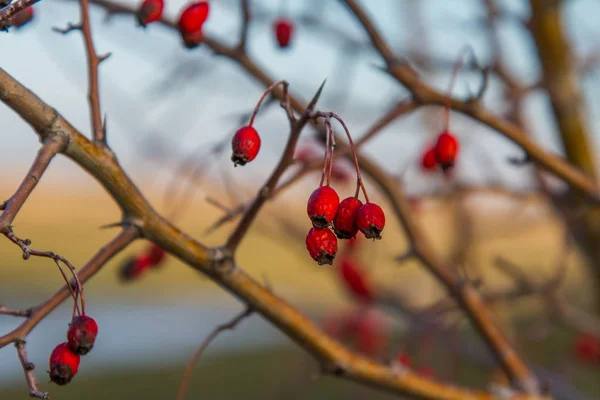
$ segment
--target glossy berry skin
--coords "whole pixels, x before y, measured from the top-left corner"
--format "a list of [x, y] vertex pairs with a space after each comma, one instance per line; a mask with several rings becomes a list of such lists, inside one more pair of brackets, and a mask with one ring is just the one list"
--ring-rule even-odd
[[340, 202], [339, 204], [336, 215], [333, 222], [334, 231], [339, 239], [350, 239], [356, 236], [358, 232], [358, 227], [356, 223], [356, 217], [358, 210], [363, 204], [360, 200], [354, 197], [349, 197]]
[[193, 3], [186, 7], [180, 15], [178, 24], [179, 30], [182, 35], [187, 35], [192, 34], [202, 29], [203, 24], [207, 20], [210, 9], [209, 3], [206, 1], [202, 1]]
[[306, 247], [311, 257], [320, 265], [327, 264], [331, 265], [335, 257], [338, 248], [337, 239], [331, 230], [313, 227], [309, 231], [306, 237]]
[[279, 18], [275, 21], [273, 26], [277, 42], [280, 48], [285, 48], [289, 47], [295, 27], [291, 21], [285, 18]]
[[14, 28], [19, 28], [23, 26], [32, 21], [34, 15], [34, 11], [32, 6], [30, 6], [14, 14], [11, 21], [11, 26], [16, 27]]
[[49, 372], [51, 381], [59, 385], [64, 385], [69, 383], [76, 374], [77, 374], [80, 362], [80, 356], [72, 351], [69, 347], [67, 343], [62, 343], [55, 347], [51, 354], [49, 362]]
[[98, 325], [94, 319], [85, 315], [76, 316], [72, 321], [67, 332], [67, 343], [70, 349], [75, 353], [79, 355], [85, 355], [92, 349], [98, 332]]
[[242, 166], [256, 158], [261, 146], [261, 140], [257, 131], [251, 126], [245, 126], [237, 130], [232, 140], [232, 155], [231, 159], [234, 163], [235, 166], [240, 165]]
[[367, 203], [358, 209], [356, 220], [359, 230], [364, 234], [367, 239], [381, 239], [380, 234], [385, 225], [385, 216], [383, 211], [376, 203]]
[[312, 222], [314, 227], [321, 228], [328, 227], [333, 221], [338, 210], [339, 202], [339, 197], [335, 190], [329, 186], [322, 186], [313, 191], [307, 203], [307, 213]]
[[159, 265], [164, 261], [166, 257], [166, 253], [164, 249], [163, 249], [159, 246], [155, 244], [152, 244], [149, 249], [147, 253], [148, 258], [149, 258], [150, 265], [155, 267]]
[[436, 169], [437, 165], [437, 160], [435, 147], [429, 147], [423, 154], [421, 161], [421, 166], [424, 171], [433, 171]]
[[459, 151], [459, 143], [457, 138], [449, 132], [442, 132], [438, 137], [435, 147], [435, 155], [437, 161], [444, 170], [453, 167], [456, 161]]
[[342, 261], [339, 271], [342, 281], [350, 293], [359, 300], [365, 302], [371, 302], [373, 299], [373, 292], [365, 273], [361, 269], [352, 259], [347, 258]]
[[149, 24], [157, 21], [161, 19], [162, 13], [164, 9], [164, 0], [144, 0], [136, 14], [139, 24], [144, 27]]

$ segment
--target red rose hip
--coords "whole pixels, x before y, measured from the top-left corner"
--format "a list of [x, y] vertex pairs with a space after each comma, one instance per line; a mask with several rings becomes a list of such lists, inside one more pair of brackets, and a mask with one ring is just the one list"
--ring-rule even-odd
[[51, 381], [59, 385], [63, 385], [68, 384], [77, 373], [80, 362], [80, 356], [72, 351], [69, 347], [67, 343], [62, 343], [55, 347], [50, 356], [49, 365], [50, 369], [49, 372]]
[[261, 141], [259, 134], [252, 126], [244, 126], [236, 132], [232, 140], [232, 155], [231, 159], [234, 163], [235, 166], [240, 165], [242, 166], [255, 159], [260, 149]]
[[373, 298], [373, 293], [371, 289], [370, 284], [366, 275], [358, 265], [351, 259], [343, 259], [340, 269], [341, 278], [349, 292], [356, 297], [356, 298], [365, 302], [370, 302]]
[[385, 225], [385, 216], [383, 211], [376, 203], [367, 203], [358, 209], [356, 221], [359, 229], [368, 239], [381, 239], [380, 234]]
[[358, 209], [364, 204], [360, 200], [354, 197], [348, 197], [339, 204], [337, 212], [333, 222], [334, 231], [339, 239], [351, 239], [358, 233], [358, 227], [356, 223], [356, 217]]
[[322, 186], [313, 191], [307, 203], [307, 213], [312, 222], [314, 227], [323, 228], [328, 227], [333, 221], [338, 210], [339, 202], [339, 197], [334, 189], [329, 186]]
[[163, 249], [159, 246], [153, 243], [150, 247], [147, 254], [149, 258], [150, 264], [152, 266], [157, 266], [161, 264], [164, 260], [166, 257], [166, 253], [164, 249]]
[[432, 171], [436, 169], [437, 165], [437, 161], [435, 147], [429, 147], [423, 154], [421, 161], [421, 166], [423, 170], [428, 171]]
[[136, 14], [136, 16], [140, 25], [145, 27], [148, 24], [160, 20], [162, 13], [164, 9], [164, 0], [144, 0]]
[[308, 233], [306, 239], [306, 246], [309, 253], [314, 260], [318, 262], [319, 265], [327, 264], [332, 265], [337, 249], [337, 240], [332, 230], [312, 227]]
[[275, 21], [273, 26], [277, 42], [280, 48], [285, 48], [289, 47], [294, 31], [294, 27], [293, 23], [289, 20], [285, 18], [279, 18]]
[[439, 163], [444, 170], [453, 167], [456, 161], [458, 155], [459, 149], [459, 143], [456, 137], [449, 132], [442, 132], [438, 137], [435, 147], [435, 154], [437, 162]]
[[11, 25], [16, 28], [20, 28], [33, 20], [34, 14], [33, 6], [30, 6], [14, 14], [11, 21]]
[[85, 315], [76, 316], [72, 321], [67, 332], [67, 343], [70, 349], [75, 353], [81, 355], [87, 354], [93, 347], [98, 331], [98, 325], [94, 319]]
[[203, 38], [203, 25], [208, 17], [210, 7], [208, 2], [204, 1], [200, 1], [191, 4], [183, 10], [179, 18], [178, 27], [186, 47], [191, 49], [199, 45]]

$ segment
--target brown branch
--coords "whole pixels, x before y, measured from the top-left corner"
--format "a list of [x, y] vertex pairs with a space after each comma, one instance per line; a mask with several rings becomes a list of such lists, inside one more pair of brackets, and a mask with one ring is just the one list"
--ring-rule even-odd
[[[35, 307], [32, 308], [30, 316], [14, 330], [0, 337], [0, 349], [13, 341], [24, 340], [37, 324], [71, 295], [70, 286], [76, 282], [71, 281], [69, 286], [65, 285], [49, 299]], [[98, 272], [109, 260], [137, 238], [140, 234], [139, 229], [133, 226], [128, 226], [121, 231], [112, 241], [98, 251], [82, 269], [78, 273], [78, 278], [81, 282], [85, 282]]]
[[586, 195], [594, 202], [600, 202], [600, 192], [595, 181], [584, 173], [570, 165], [560, 157], [546, 152], [532, 141], [520, 127], [508, 122], [484, 109], [476, 100], [461, 101], [453, 98], [449, 103], [446, 94], [437, 91], [430, 87], [421, 80], [415, 70], [407, 64], [397, 59], [367, 14], [356, 0], [340, 0], [348, 7], [368, 34], [372, 43], [386, 63], [387, 72], [408, 89], [417, 101], [424, 105], [448, 106], [486, 125], [500, 133], [524, 149], [532, 160], [562, 179], [574, 188]]
[[35, 368], [34, 364], [28, 361], [28, 359], [24, 340], [16, 340], [15, 345], [17, 353], [24, 372], [25, 378], [27, 382], [29, 390], [29, 396], [32, 397], [42, 399], [49, 399], [48, 393], [39, 391], [37, 384], [37, 381], [33, 372]]
[[240, 5], [242, 13], [242, 21], [240, 35], [240, 39], [239, 43], [238, 48], [241, 52], [245, 52], [247, 43], [249, 28], [251, 20], [250, 4], [250, 0], [240, 0]]
[[2, 207], [3, 211], [0, 217], [0, 232], [4, 233], [9, 230], [14, 219], [23, 205], [36, 186], [48, 166], [55, 155], [63, 150], [67, 143], [64, 137], [59, 137], [55, 136], [49, 138], [40, 149], [36, 158], [27, 174], [16, 192], [6, 201]]
[[106, 144], [106, 137], [105, 126], [102, 121], [99, 92], [98, 68], [100, 63], [110, 56], [110, 52], [102, 56], [98, 56], [95, 50], [92, 35], [89, 17], [89, 7], [88, 0], [79, 0], [81, 11], [81, 28], [86, 49], [88, 68], [88, 74], [89, 86], [88, 97], [90, 109], [92, 132], [92, 138], [96, 141]]
[[11, 18], [17, 13], [36, 3], [41, 0], [16, 0], [6, 7], [0, 9], [0, 29], [6, 29], [7, 24], [9, 27], [11, 23]]
[[194, 353], [186, 365], [182, 379], [178, 391], [177, 400], [183, 400], [186, 394], [194, 367], [206, 349], [220, 333], [226, 330], [234, 330], [238, 324], [251, 315], [253, 311], [251, 307], [246, 307], [243, 311], [238, 314], [228, 322], [218, 325], [204, 340], [199, 347]]
[[8, 315], [18, 317], [28, 317], [31, 315], [32, 311], [31, 309], [23, 310], [15, 309], [0, 305], [0, 315]]
[[[415, 397], [435, 399], [492, 399], [493, 395], [486, 392], [469, 390], [429, 380], [408, 371], [400, 375], [389, 368], [351, 352], [323, 333], [317, 326], [238, 267], [226, 268], [215, 268], [232, 262], [219, 256], [219, 251], [210, 250], [190, 238], [158, 215], [150, 206], [120, 167], [116, 159], [106, 148], [88, 140], [63, 119], [60, 115], [0, 68], [0, 99], [21, 116], [44, 138], [47, 134], [54, 133], [68, 137], [69, 145], [64, 153], [99, 181], [123, 210], [125, 221], [134, 221], [146, 237], [183, 261], [207, 275], [270, 321], [328, 368], [324, 369], [338, 376], [399, 394], [407, 394]], [[0, 338], [0, 347], [25, 335], [51, 310], [68, 296], [68, 289], [64, 287], [61, 292], [39, 307], [25, 323], [12, 332]], [[102, 250], [79, 274], [81, 280], [86, 281], [109, 257]], [[543, 399], [548, 397], [516, 394], [512, 399]], [[120, 246], [130, 242], [134, 238], [127, 238]]]

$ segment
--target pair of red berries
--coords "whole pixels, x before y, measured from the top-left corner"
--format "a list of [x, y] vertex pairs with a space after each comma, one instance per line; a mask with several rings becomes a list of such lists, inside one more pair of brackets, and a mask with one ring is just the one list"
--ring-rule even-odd
[[288, 48], [291, 42], [295, 28], [294, 24], [290, 20], [286, 18], [280, 17], [273, 23], [273, 28], [278, 45], [281, 48]]
[[421, 162], [422, 168], [427, 171], [432, 171], [436, 169], [438, 165], [445, 171], [451, 168], [455, 165], [458, 155], [460, 147], [458, 139], [453, 134], [448, 131], [444, 131], [439, 135], [435, 144], [427, 149], [424, 153]]
[[166, 257], [166, 252], [159, 246], [153, 243], [145, 252], [135, 257], [126, 260], [119, 272], [120, 278], [124, 281], [130, 281], [136, 279], [149, 269], [158, 267], [162, 264]]
[[[178, 22], [178, 27], [184, 43], [187, 48], [195, 48], [200, 44], [203, 38], [203, 26], [208, 17], [210, 9], [210, 4], [206, 1], [198, 1], [189, 5], [181, 12]], [[139, 9], [136, 15], [140, 25], [145, 26], [150, 23], [158, 21], [161, 19], [164, 8], [164, 0], [144, 0]]]
[[[368, 202], [364, 204], [356, 197], [349, 197], [340, 202], [339, 197], [334, 189], [329, 186], [322, 186], [311, 193], [307, 206], [307, 213], [313, 225], [306, 238], [306, 246], [311, 256], [319, 265], [332, 264], [338, 248], [336, 234], [339, 239], [350, 239], [356, 236], [359, 230], [364, 234], [366, 238], [381, 239], [380, 234], [385, 224], [385, 216], [382, 209], [374, 203]], [[334, 234], [328, 227], [333, 225]]]
[[98, 325], [94, 319], [85, 315], [81, 315], [73, 318], [71, 323], [67, 332], [67, 341], [55, 347], [50, 356], [49, 365], [50, 369], [49, 373], [51, 381], [59, 385], [63, 385], [68, 384], [77, 373], [80, 362], [80, 356], [89, 353], [93, 347], [98, 331]]

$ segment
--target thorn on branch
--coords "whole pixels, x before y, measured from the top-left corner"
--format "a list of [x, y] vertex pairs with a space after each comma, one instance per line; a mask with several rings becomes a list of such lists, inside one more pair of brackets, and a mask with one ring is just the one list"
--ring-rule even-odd
[[78, 24], [68, 23], [66, 27], [64, 28], [52, 27], [52, 31], [65, 35], [71, 32], [75, 31], [79, 31], [82, 29], [82, 25]]
[[[98, 58], [98, 63], [100, 63], [104, 61], [109, 58], [112, 54], [113, 53], [109, 52], [102, 55], [97, 56]], [[104, 122], [106, 122], [106, 115], [105, 113]]]

